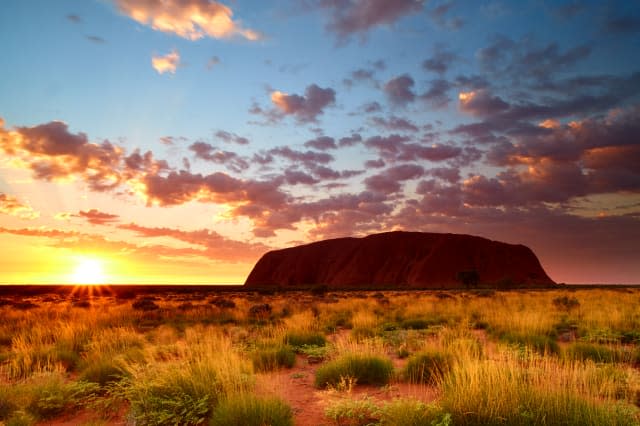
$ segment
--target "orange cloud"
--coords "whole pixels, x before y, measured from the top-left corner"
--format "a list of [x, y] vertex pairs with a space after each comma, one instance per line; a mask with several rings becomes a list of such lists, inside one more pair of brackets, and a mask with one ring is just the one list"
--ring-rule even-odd
[[49, 181], [72, 180], [78, 178], [88, 183], [91, 189], [98, 191], [103, 191], [114, 188], [120, 184], [121, 177], [117, 169], [122, 160], [123, 150], [107, 141], [98, 144], [89, 142], [86, 134], [82, 133], [74, 134], [68, 131], [68, 124], [58, 121], [53, 121], [48, 123], [30, 127], [18, 127], [12, 131], [7, 131], [0, 126], [0, 152], [15, 158], [22, 167], [31, 169], [36, 178]]
[[233, 11], [227, 6], [215, 1], [205, 0], [114, 0], [116, 5], [121, 12], [142, 24], [150, 26], [155, 30], [174, 34], [190, 40], [197, 40], [205, 37], [218, 38], [227, 38], [235, 36], [239, 36], [251, 41], [261, 40], [262, 36], [258, 31], [244, 28], [238, 21], [233, 20]]
[[0, 213], [7, 214], [18, 217], [22, 219], [34, 219], [40, 216], [39, 212], [33, 210], [31, 206], [23, 203], [17, 198], [13, 196], [2, 193], [0, 193]]
[[163, 74], [168, 72], [174, 75], [177, 68], [180, 64], [180, 56], [178, 51], [174, 49], [169, 53], [163, 56], [152, 56], [152, 66], [159, 74]]

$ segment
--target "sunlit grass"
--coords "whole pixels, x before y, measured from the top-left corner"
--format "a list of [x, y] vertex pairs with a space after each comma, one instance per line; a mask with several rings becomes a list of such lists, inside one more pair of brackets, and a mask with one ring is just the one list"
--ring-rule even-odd
[[[159, 308], [148, 311], [133, 308], [136, 299], [92, 296], [90, 307], [62, 297], [32, 298], [35, 306], [17, 309], [10, 303], [0, 306], [0, 422], [7, 424], [30, 424], [103, 401], [125, 409], [127, 417], [141, 424], [200, 424], [251, 415], [257, 421], [273, 415], [289, 425], [288, 402], [253, 395], [257, 378], [267, 380], [276, 369], [306, 367], [308, 362], [318, 363], [315, 392], [371, 384], [413, 382], [437, 396], [432, 404], [405, 399], [392, 403], [348, 401], [334, 413], [355, 408], [367, 409], [380, 424], [393, 424], [391, 416], [411, 421], [446, 422], [460, 424], [638, 424], [636, 405], [640, 402], [640, 374], [636, 367], [640, 359], [640, 292], [598, 289], [507, 292], [448, 292], [447, 296], [433, 292], [388, 292], [378, 297], [366, 292], [287, 295], [239, 294], [216, 296], [234, 303], [212, 304], [210, 295], [166, 295], [153, 301]], [[268, 303], [272, 311], [262, 319], [250, 316], [252, 306]]]

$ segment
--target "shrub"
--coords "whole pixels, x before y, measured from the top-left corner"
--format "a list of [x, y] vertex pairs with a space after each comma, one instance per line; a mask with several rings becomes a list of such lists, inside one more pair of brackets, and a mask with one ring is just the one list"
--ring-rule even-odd
[[253, 385], [250, 366], [235, 351], [229, 339], [218, 334], [213, 330], [204, 328], [197, 331], [188, 328], [185, 332], [185, 340], [187, 344], [183, 349], [179, 359], [162, 363], [152, 362], [146, 365], [134, 365], [128, 366], [129, 377], [112, 386], [120, 397], [130, 403], [131, 415], [136, 424], [159, 425], [172, 424], [189, 425], [202, 423], [210, 412], [212, 406], [232, 393], [248, 390]]
[[385, 426], [450, 426], [452, 423], [451, 414], [445, 412], [438, 406], [411, 399], [396, 399], [383, 405], [380, 417], [380, 425]]
[[102, 387], [112, 382], [116, 382], [129, 375], [128, 374], [122, 363], [116, 359], [109, 357], [103, 357], [98, 359], [92, 359], [88, 362], [86, 362], [84, 367], [80, 373], [80, 378], [85, 381], [95, 383]]
[[70, 412], [80, 407], [86, 401], [95, 395], [98, 389], [96, 385], [82, 381], [65, 383], [61, 375], [53, 373], [42, 376], [27, 385], [28, 388], [26, 392], [29, 397], [29, 401], [27, 405], [28, 411], [40, 418], [51, 418], [63, 412]]
[[289, 345], [279, 345], [278, 346], [266, 347], [256, 349], [251, 355], [251, 359], [255, 370], [261, 372], [272, 371], [283, 367], [290, 368], [295, 364], [295, 353]]
[[138, 310], [147, 311], [151, 311], [158, 310], [159, 306], [150, 298], [143, 298], [136, 301], [132, 304], [133, 309]]
[[238, 394], [221, 401], [213, 411], [209, 424], [213, 426], [293, 426], [293, 416], [291, 408], [284, 402], [277, 398], [261, 398], [248, 394]]
[[316, 387], [323, 387], [329, 385], [335, 385], [339, 383], [341, 379], [348, 378], [353, 378], [357, 380], [357, 383], [364, 384], [380, 385], [387, 384], [390, 380], [393, 374], [393, 365], [389, 359], [376, 355], [351, 353], [353, 354], [346, 354], [319, 367], [316, 372], [315, 383]]
[[14, 396], [9, 386], [2, 385], [0, 388], [0, 424], [5, 419], [9, 418], [10, 414], [14, 412], [18, 408], [14, 400]]
[[268, 304], [258, 304], [251, 306], [249, 310], [249, 314], [250, 318], [258, 320], [267, 320], [270, 315], [272, 311], [272, 307]]
[[404, 329], [419, 330], [426, 329], [432, 326], [442, 325], [447, 323], [446, 319], [439, 317], [435, 317], [431, 318], [408, 318], [401, 321], [400, 327]]
[[320, 333], [308, 331], [291, 331], [286, 334], [285, 339], [286, 343], [294, 347], [295, 348], [299, 348], [303, 346], [325, 346], [327, 341], [325, 336]]
[[224, 298], [214, 298], [216, 299], [212, 299], [209, 303], [221, 309], [232, 309], [236, 307], [236, 303], [232, 300]]
[[369, 396], [358, 400], [343, 400], [336, 403], [329, 407], [325, 411], [325, 415], [339, 425], [352, 426], [360, 426], [377, 425], [381, 415], [379, 407], [373, 401]]
[[553, 305], [557, 308], [562, 310], [569, 311], [576, 308], [580, 306], [579, 300], [574, 297], [570, 297], [566, 296], [555, 297], [552, 301]]
[[408, 360], [404, 372], [406, 379], [413, 383], [434, 383], [439, 379], [449, 370], [452, 363], [451, 356], [442, 352], [430, 351], [424, 351], [411, 356]]

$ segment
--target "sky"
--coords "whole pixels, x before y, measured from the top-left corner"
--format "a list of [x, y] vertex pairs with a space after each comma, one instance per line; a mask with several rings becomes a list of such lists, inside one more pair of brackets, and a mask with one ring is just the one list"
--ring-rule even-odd
[[318, 240], [396, 230], [470, 234], [531, 247], [552, 279], [567, 283], [640, 283], [640, 1], [556, 1], [278, 0], [274, 1], [150, 0], [5, 0], [0, 15], [2, 62], [0, 69], [0, 283], [70, 283], [84, 280], [114, 283], [242, 283], [259, 257], [269, 250]]

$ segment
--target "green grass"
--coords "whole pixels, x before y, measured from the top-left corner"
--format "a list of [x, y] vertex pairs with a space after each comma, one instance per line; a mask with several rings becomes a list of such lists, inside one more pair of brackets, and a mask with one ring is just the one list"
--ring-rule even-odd
[[599, 344], [583, 342], [575, 342], [568, 347], [565, 354], [569, 359], [578, 360], [591, 360], [595, 362], [602, 363], [630, 362], [635, 363], [638, 361], [638, 350], [627, 350], [622, 347], [611, 347]]
[[500, 340], [506, 343], [530, 348], [541, 354], [558, 354], [560, 350], [559, 346], [554, 337], [547, 335], [529, 334], [510, 332], [506, 332], [499, 335]]
[[104, 357], [99, 359], [94, 359], [89, 362], [86, 362], [84, 367], [80, 372], [80, 379], [89, 382], [95, 383], [102, 387], [112, 382], [116, 382], [129, 375], [122, 361], [118, 359]]
[[432, 351], [425, 351], [412, 355], [408, 360], [404, 372], [405, 379], [413, 383], [433, 383], [440, 378], [449, 370], [452, 363], [451, 356], [442, 352]]
[[295, 353], [291, 347], [287, 345], [277, 345], [273, 346], [268, 346], [255, 349], [250, 355], [255, 371], [264, 372], [276, 370], [280, 368], [291, 368], [295, 363]]
[[303, 346], [325, 346], [327, 342], [325, 335], [317, 332], [305, 331], [307, 332], [299, 331], [289, 331], [285, 336], [285, 340], [287, 344], [295, 348], [299, 348]]
[[360, 399], [348, 399], [339, 401], [329, 406], [325, 411], [326, 416], [338, 425], [361, 426], [451, 426], [451, 415], [443, 412], [441, 408], [436, 405], [429, 405], [419, 401], [407, 398], [393, 400], [382, 405], [376, 404], [371, 397], [364, 397]]
[[358, 384], [362, 384], [383, 385], [388, 383], [392, 377], [394, 372], [392, 364], [390, 360], [384, 357], [376, 355], [350, 353], [328, 362], [318, 368], [316, 372], [315, 383], [316, 387], [324, 387], [328, 385], [334, 386], [346, 378], [352, 378], [356, 380]]
[[588, 393], [592, 380], [575, 368], [582, 364], [572, 366], [551, 362], [547, 359], [534, 356], [524, 360], [515, 357], [505, 359], [500, 362], [467, 360], [456, 363], [452, 370], [442, 378], [440, 385], [443, 391], [443, 396], [440, 402], [442, 409], [451, 414], [454, 425], [565, 425], [569, 426], [590, 425], [638, 425], [638, 410], [631, 405], [610, 400], [601, 400], [582, 393]]
[[239, 394], [221, 401], [212, 412], [209, 424], [215, 426], [294, 426], [292, 409], [284, 402], [277, 398], [261, 398], [248, 394]]

